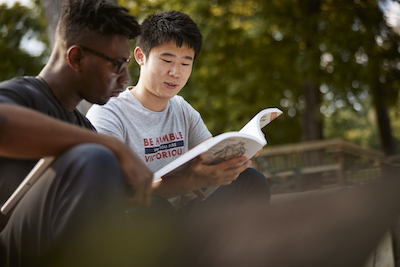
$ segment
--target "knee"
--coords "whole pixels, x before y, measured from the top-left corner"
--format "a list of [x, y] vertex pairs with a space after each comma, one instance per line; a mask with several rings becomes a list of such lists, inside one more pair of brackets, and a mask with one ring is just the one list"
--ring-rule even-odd
[[250, 179], [254, 181], [256, 183], [264, 184], [268, 184], [266, 177], [263, 174], [263, 173], [253, 168], [248, 168], [240, 174], [238, 178], [243, 179]]
[[78, 145], [70, 149], [62, 155], [58, 157], [53, 165], [56, 168], [63, 169], [67, 172], [65, 173], [76, 174], [72, 176], [85, 176], [85, 180], [89, 182], [89, 180], [93, 179], [97, 182], [105, 180], [110, 177], [114, 180], [118, 177], [122, 177], [122, 172], [118, 161], [113, 153], [107, 148], [103, 146], [95, 144], [81, 144], [83, 145]]
[[263, 174], [263, 173], [253, 168], [247, 168], [245, 171], [240, 174], [237, 180], [244, 184], [245, 187], [255, 195], [261, 195], [265, 196], [269, 199], [271, 194], [270, 187], [266, 178]]
[[99, 169], [103, 166], [99, 164], [102, 163], [108, 165], [117, 164], [117, 160], [113, 153], [107, 148], [101, 145], [95, 144], [81, 144], [83, 145], [78, 145], [72, 148], [66, 152], [65, 156], [70, 157], [74, 159], [78, 158], [80, 162], [87, 164], [95, 163]]
[[94, 205], [105, 207], [111, 206], [106, 203], [116, 203], [115, 207], [124, 201], [124, 194], [126, 191], [126, 183], [119, 163], [113, 153], [108, 149], [100, 145], [94, 144], [84, 144], [73, 147], [57, 158], [51, 167], [57, 175], [54, 181], [51, 185], [51, 190], [54, 194], [57, 201], [63, 201], [63, 199], [73, 197], [74, 201], [81, 203], [80, 205], [84, 206], [88, 209], [93, 209]]

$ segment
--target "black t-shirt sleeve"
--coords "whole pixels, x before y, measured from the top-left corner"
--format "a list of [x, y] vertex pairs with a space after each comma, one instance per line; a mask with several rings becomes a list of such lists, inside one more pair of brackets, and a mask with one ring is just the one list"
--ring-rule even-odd
[[29, 108], [30, 108], [57, 119], [77, 125], [94, 131], [94, 128], [87, 118], [77, 110], [70, 112], [65, 109], [50, 90], [43, 85], [41, 81], [33, 77], [23, 77], [21, 78], [16, 78], [6, 81], [0, 83], [0, 103], [6, 103], [15, 104]]
[[24, 90], [16, 90], [15, 86], [9, 81], [8, 81], [1, 83], [0, 92], [0, 102], [5, 103], [9, 103], [21, 105], [25, 106], [29, 106], [29, 102], [27, 98], [28, 94], [24, 93]]
[[20, 105], [23, 106], [38, 110], [39, 111], [45, 112], [45, 110], [39, 110], [42, 108], [46, 107], [46, 99], [43, 95], [42, 90], [39, 90], [40, 85], [36, 79], [32, 77], [26, 77], [22, 78], [17, 78], [0, 83], [0, 102]]

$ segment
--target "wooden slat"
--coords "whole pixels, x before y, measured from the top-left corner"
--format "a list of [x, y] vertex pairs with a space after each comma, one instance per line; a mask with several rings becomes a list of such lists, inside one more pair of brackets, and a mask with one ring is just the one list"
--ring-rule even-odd
[[[311, 167], [300, 168], [299, 170], [300, 174], [311, 174], [322, 173], [328, 171], [336, 171], [340, 170], [340, 164], [330, 164], [332, 165], [327, 165]], [[280, 177], [284, 177], [293, 176], [297, 173], [293, 170], [288, 170], [284, 171], [274, 172], [274, 174], [272, 174], [268, 171], [264, 172], [264, 175], [268, 178], [273, 178], [275, 174], [275, 176]]]

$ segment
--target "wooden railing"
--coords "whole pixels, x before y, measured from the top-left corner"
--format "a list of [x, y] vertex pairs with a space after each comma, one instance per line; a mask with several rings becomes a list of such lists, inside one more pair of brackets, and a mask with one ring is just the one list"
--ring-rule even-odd
[[284, 190], [305, 191], [303, 190], [314, 189], [355, 184], [362, 184], [367, 183], [381, 179], [381, 163], [384, 158], [384, 154], [378, 151], [362, 147], [353, 143], [338, 139], [329, 140], [312, 141], [286, 145], [266, 146], [257, 158], [253, 159], [252, 166], [264, 173], [271, 183], [273, 192], [278, 192]]
[[[363, 147], [340, 139], [334, 139], [273, 146], [267, 145], [256, 159], [252, 160], [252, 166], [262, 171], [269, 181], [273, 192], [272, 201], [310, 194], [315, 194], [333, 190], [341, 190], [337, 187], [376, 182], [386, 179], [400, 179], [400, 154], [386, 157], [381, 152]], [[384, 267], [396, 266], [393, 259], [400, 258], [400, 218], [396, 226], [392, 228], [391, 234], [386, 234], [385, 237], [371, 255], [370, 259], [365, 263], [364, 267]], [[312, 189], [328, 189], [326, 190], [306, 191]], [[278, 194], [289, 192], [293, 194]], [[293, 192], [308, 191], [299, 193]]]

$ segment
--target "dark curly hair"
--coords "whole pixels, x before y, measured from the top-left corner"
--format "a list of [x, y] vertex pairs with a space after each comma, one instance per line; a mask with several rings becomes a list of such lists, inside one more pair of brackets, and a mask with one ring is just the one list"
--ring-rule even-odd
[[137, 21], [135, 17], [128, 14], [128, 9], [105, 0], [68, 0], [63, 5], [57, 28], [57, 35], [68, 43], [74, 42], [76, 40], [86, 36], [99, 35], [103, 36], [122, 35], [132, 39], [140, 34], [140, 29]]
[[148, 16], [141, 25], [141, 33], [137, 40], [136, 45], [142, 49], [146, 56], [148, 56], [151, 49], [161, 44], [171, 42], [169, 41], [174, 41], [179, 48], [184, 44], [188, 45], [188, 47], [194, 49], [195, 53], [195, 57], [199, 54], [202, 44], [202, 36], [200, 31], [197, 26], [188, 15], [178, 11], [172, 10], [170, 11], [162, 11]]

